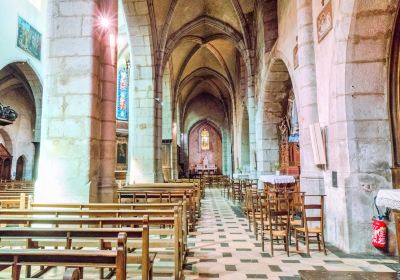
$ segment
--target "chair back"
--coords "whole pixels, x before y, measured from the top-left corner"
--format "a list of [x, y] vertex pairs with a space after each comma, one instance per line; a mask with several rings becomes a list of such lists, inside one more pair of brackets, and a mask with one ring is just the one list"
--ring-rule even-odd
[[[303, 212], [302, 210], [303, 222], [306, 233], [308, 233], [310, 227], [319, 227], [322, 233], [324, 232], [324, 199], [325, 195], [309, 195], [303, 194], [301, 196], [302, 204]], [[312, 204], [305, 199], [311, 199], [313, 200]], [[318, 200], [317, 203], [313, 201]]]
[[268, 216], [270, 227], [270, 231], [277, 231], [275, 230], [284, 231], [282, 230], [289, 231], [290, 214], [289, 199], [285, 198], [273, 197], [269, 197], [266, 202], [268, 211]]

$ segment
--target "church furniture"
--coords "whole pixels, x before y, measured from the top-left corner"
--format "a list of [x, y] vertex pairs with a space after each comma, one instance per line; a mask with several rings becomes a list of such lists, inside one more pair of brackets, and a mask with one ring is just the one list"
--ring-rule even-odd
[[209, 175], [213, 175], [217, 173], [218, 169], [218, 167], [214, 164], [196, 164], [194, 168], [194, 172], [195, 174], [199, 174], [203, 175], [205, 174]]
[[98, 267], [116, 269], [116, 280], [126, 280], [127, 249], [126, 244], [127, 238], [127, 234], [121, 231], [118, 235], [117, 247], [113, 250], [79, 250], [63, 249], [65, 250], [51, 249], [0, 249], [0, 260], [1, 264], [0, 269], [4, 270], [5, 268], [12, 267], [12, 274], [11, 279], [16, 280], [20, 280], [21, 266], [30, 265], [56, 266], [73, 267]]
[[9, 180], [11, 177], [11, 170], [12, 156], [9, 152], [5, 147], [4, 145], [0, 143], [0, 179], [5, 180]]
[[[310, 242], [317, 243], [319, 252], [321, 250], [321, 246], [325, 255], [327, 254], [325, 242], [324, 237], [324, 218], [324, 201], [325, 195], [301, 195], [302, 221], [302, 227], [295, 227], [295, 232], [296, 250], [299, 251], [299, 242], [304, 243], [306, 247], [307, 253], [310, 256]], [[313, 200], [312, 202], [306, 202], [306, 198]], [[318, 200], [318, 203], [313, 201]]]
[[12, 193], [10, 194], [6, 193], [1, 195], [0, 196], [0, 208], [15, 208], [24, 209], [29, 208], [32, 201], [32, 195], [28, 195], [25, 193], [19, 193], [21, 194], [16, 193]]
[[360, 279], [367, 280], [394, 280], [398, 279], [396, 272], [375, 272], [353, 271], [331, 271], [309, 270], [299, 270], [299, 274], [302, 280], [319, 280], [323, 279], [338, 280], [362, 280]]
[[201, 198], [204, 196], [203, 191], [200, 185], [201, 184], [191, 183], [143, 183], [139, 184], [132, 184], [125, 187], [121, 188], [121, 190], [132, 189], [146, 190], [151, 189], [161, 189], [176, 190], [174, 189], [183, 190], [191, 190], [195, 192], [195, 195], [197, 199], [196, 201], [200, 206]]
[[128, 188], [124, 188], [117, 191], [118, 199], [120, 203], [129, 199], [128, 201], [136, 203], [145, 203], [149, 202], [152, 203], [154, 202], [165, 203], [185, 201], [189, 216], [189, 225], [191, 229], [193, 229], [198, 217], [200, 216], [200, 206], [198, 200], [194, 192], [190, 190], [158, 189], [153, 190], [148, 188], [144, 191], [136, 189]]
[[[4, 228], [0, 228], [1, 244], [3, 247], [6, 243], [7, 246], [14, 247], [20, 245], [23, 247], [27, 244], [26, 249], [37, 249], [40, 247], [48, 247], [52, 246], [63, 247], [68, 250], [74, 247], [95, 248], [102, 250], [111, 249], [118, 244], [113, 244], [117, 239], [118, 235], [122, 232], [126, 234], [129, 242], [137, 240], [140, 242], [141, 254], [132, 253], [128, 253], [127, 260], [127, 264], [141, 264], [142, 272], [142, 279], [148, 279], [152, 274], [152, 263], [155, 255], [149, 255], [149, 229], [147, 221], [145, 220], [142, 228], [14, 228], [10, 227]], [[28, 272], [31, 273], [30, 269], [27, 269]], [[127, 242], [127, 248], [130, 244]]]
[[271, 256], [274, 256], [274, 244], [280, 244], [280, 241], [283, 241], [284, 247], [288, 257], [289, 255], [289, 226], [290, 216], [289, 199], [285, 198], [275, 198], [269, 197], [266, 201], [265, 205], [266, 207], [266, 212], [268, 219], [268, 229], [263, 229], [261, 232], [263, 241], [267, 234], [269, 238], [271, 252]]
[[[147, 222], [149, 226], [151, 236], [159, 236], [160, 239], [150, 239], [150, 249], [155, 250], [160, 254], [167, 253], [159, 250], [171, 248], [173, 253], [173, 274], [176, 280], [179, 278], [182, 271], [186, 248], [184, 243], [183, 234], [183, 229], [181, 220], [175, 208], [175, 213], [173, 217], [157, 216], [150, 216]], [[19, 225], [23, 226], [42, 225], [52, 225], [56, 227], [94, 227], [128, 227], [142, 226], [144, 222], [142, 217], [116, 217], [115, 213], [108, 217], [97, 217], [93, 218], [76, 216], [77, 217], [39, 217], [35, 215], [26, 217], [16, 216], [10, 216], [2, 215], [0, 218], [0, 225]], [[140, 248], [140, 244], [128, 242], [129, 247]], [[160, 237], [166, 235], [171, 237], [168, 240]], [[57, 210], [61, 213], [62, 209]], [[56, 247], [57, 243], [52, 245]]]
[[[184, 231], [184, 236], [186, 236], [189, 227], [188, 222], [189, 217], [184, 215], [184, 213], [188, 213], [187, 208], [186, 201], [181, 202], [171, 203], [137, 203], [131, 204], [125, 203], [121, 204], [117, 203], [82, 203], [84, 204], [77, 203], [63, 203], [59, 204], [47, 203], [32, 203], [31, 206], [34, 209], [38, 209], [42, 208], [47, 209], [51, 208], [60, 209], [69, 209], [92, 210], [152, 210], [152, 209], [156, 210], [160, 209], [167, 210], [173, 210], [176, 206], [178, 209], [178, 213], [182, 212], [182, 227]], [[183, 209], [181, 212], [179, 209]]]

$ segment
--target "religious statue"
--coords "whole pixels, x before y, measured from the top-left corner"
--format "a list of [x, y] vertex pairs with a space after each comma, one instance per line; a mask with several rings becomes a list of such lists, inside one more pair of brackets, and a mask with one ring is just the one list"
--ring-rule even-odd
[[5, 106], [0, 103], [0, 118], [5, 119], [11, 121], [15, 121], [18, 116], [17, 112], [14, 110], [9, 106]]
[[287, 118], [288, 117], [284, 117], [282, 121], [278, 124], [278, 128], [280, 133], [280, 141], [283, 142], [287, 142], [288, 138], [288, 136], [290, 128], [289, 122]]

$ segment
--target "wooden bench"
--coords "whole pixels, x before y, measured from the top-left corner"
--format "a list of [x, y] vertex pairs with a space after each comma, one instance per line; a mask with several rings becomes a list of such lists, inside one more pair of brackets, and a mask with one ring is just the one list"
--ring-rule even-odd
[[32, 196], [24, 193], [17, 194], [11, 193], [10, 194], [4, 195], [0, 195], [0, 208], [15, 208], [24, 209], [29, 208], [32, 201]]
[[[143, 218], [133, 217], [98, 217], [94, 218], [82, 217], [83, 218], [77, 217], [73, 218], [69, 217], [15, 217], [6, 217], [2, 216], [0, 219], [0, 224], [8, 226], [23, 225], [21, 226], [44, 225], [52, 225], [56, 227], [64, 226], [86, 227], [99, 227], [101, 228], [109, 226], [118, 227], [133, 227], [142, 226], [144, 222]], [[184, 257], [182, 239], [181, 235], [180, 235], [182, 227], [177, 213], [174, 217], [149, 217], [148, 222], [150, 229], [150, 235], [170, 235], [174, 237], [168, 240], [160, 240], [154, 241], [150, 240], [150, 248], [154, 249], [167, 248], [173, 249], [173, 262], [174, 266], [172, 272], [176, 280], [181, 276], [183, 267]], [[155, 229], [151, 226], [171, 226], [171, 229]], [[128, 241], [129, 247], [136, 248], [141, 248], [136, 243]], [[57, 246], [57, 243], [52, 243], [53, 246]]]
[[[149, 279], [152, 274], [152, 263], [154, 256], [150, 258], [149, 251], [149, 228], [146, 222], [148, 218], [144, 218], [144, 223], [142, 228], [87, 228], [83, 229], [81, 228], [0, 228], [1, 242], [7, 242], [14, 246], [22, 240], [26, 245], [27, 249], [52, 246], [63, 247], [68, 250], [74, 247], [100, 247], [101, 250], [110, 249], [117, 246], [112, 246], [110, 240], [116, 241], [120, 232], [126, 233], [128, 240], [136, 239], [140, 239], [141, 243], [141, 256], [128, 254], [127, 260], [127, 264], [141, 264], [142, 274], [142, 279]], [[31, 277], [31, 270], [28, 266], [26, 277]], [[101, 271], [101, 279], [103, 275], [103, 271]]]
[[194, 201], [200, 208], [201, 204], [201, 199], [204, 195], [203, 190], [200, 184], [194, 183], [143, 183], [139, 184], [132, 184], [119, 189], [120, 190], [137, 190], [148, 191], [152, 190], [157, 191], [175, 191], [184, 190], [191, 191], [194, 193], [195, 201]]
[[200, 214], [200, 207], [192, 191], [184, 190], [168, 190], [168, 191], [160, 189], [155, 190], [148, 190], [144, 191], [135, 189], [121, 189], [117, 191], [118, 199], [119, 203], [123, 203], [125, 199], [129, 199], [129, 202], [134, 203], [148, 203], [160, 202], [158, 203], [184, 202], [185, 200], [187, 207], [189, 216], [189, 220], [192, 230], [197, 220], [197, 218]]
[[[96, 217], [141, 217], [145, 216], [152, 217], [169, 217], [174, 218], [177, 214], [180, 221], [184, 221], [187, 218], [182, 217], [183, 213], [181, 208], [174, 206], [174, 208], [163, 210], [158, 209], [142, 210], [144, 209], [136, 210], [113, 210], [115, 209], [103, 210], [67, 209], [60, 209], [56, 208], [50, 209], [29, 209], [25, 210], [17, 209], [0, 209], [0, 217], [5, 217], [9, 216], [16, 217], [36, 217], [40, 216], [53, 217], [76, 217], [78, 218], [87, 217], [91, 218]], [[178, 236], [182, 252], [186, 252], [187, 248], [187, 228], [182, 223], [178, 226], [180, 232]]]
[[116, 269], [116, 280], [126, 280], [127, 246], [126, 248], [127, 234], [122, 232], [118, 234], [117, 248], [114, 250], [73, 250], [69, 249], [61, 250], [52, 250], [48, 249], [44, 250], [32, 249], [0, 249], [0, 270], [3, 270], [9, 267], [12, 267], [12, 272], [11, 279], [16, 280], [20, 280], [21, 266], [25, 265], [32, 266], [41, 265], [55, 267], [53, 266], [76, 267], [98, 267]]
[[[110, 203], [85, 203], [87, 204], [71, 203], [56, 204], [46, 203], [32, 203], [30, 208], [37, 209], [43, 208], [50, 209], [48, 208], [63, 209], [78, 209], [85, 210], [83, 209], [94, 210], [141, 210], [164, 209], [174, 209], [175, 207], [182, 208], [182, 224], [185, 231], [187, 233], [189, 225], [192, 221], [191, 222], [192, 213], [187, 208], [187, 204], [185, 200], [180, 202], [172, 203]], [[185, 217], [185, 213], [187, 214]]]

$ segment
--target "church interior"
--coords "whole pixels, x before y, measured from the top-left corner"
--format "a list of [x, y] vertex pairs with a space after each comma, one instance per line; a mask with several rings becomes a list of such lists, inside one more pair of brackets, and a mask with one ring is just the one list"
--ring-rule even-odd
[[117, 279], [232, 279], [315, 280], [400, 279], [400, 0], [15, 0], [0, 2], [0, 266], [0, 279]]

